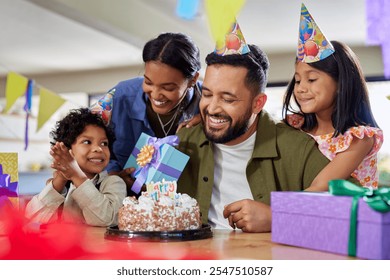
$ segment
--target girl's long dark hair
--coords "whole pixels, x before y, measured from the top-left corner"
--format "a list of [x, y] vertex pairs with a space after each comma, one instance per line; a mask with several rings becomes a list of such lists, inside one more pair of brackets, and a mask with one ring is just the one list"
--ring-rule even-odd
[[[332, 122], [335, 129], [334, 136], [345, 133], [350, 128], [355, 126], [362, 125], [374, 127], [378, 127], [372, 112], [369, 100], [368, 91], [358, 58], [352, 50], [345, 44], [337, 41], [331, 41], [335, 51], [333, 54], [325, 59], [309, 64], [312, 67], [329, 74], [338, 84], [337, 92], [334, 109], [332, 115]], [[301, 114], [304, 118], [304, 123], [302, 127], [303, 131], [309, 131], [317, 126], [317, 121], [314, 113], [310, 113], [306, 114], [300, 111], [294, 110], [291, 103], [291, 98], [294, 98], [295, 103], [300, 107], [294, 96], [295, 77], [293, 77], [288, 86], [285, 94], [282, 115], [287, 124], [287, 113]]]

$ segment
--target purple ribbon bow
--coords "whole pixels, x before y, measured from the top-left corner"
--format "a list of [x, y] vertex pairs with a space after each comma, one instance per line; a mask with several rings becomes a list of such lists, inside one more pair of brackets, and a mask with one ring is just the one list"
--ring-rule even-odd
[[12, 182], [11, 184], [10, 180], [11, 178], [9, 174], [3, 174], [3, 171], [2, 164], [0, 164], [0, 196], [15, 197], [19, 196], [18, 195], [17, 186], [18, 188], [18, 182]]
[[[140, 192], [142, 187], [146, 180], [149, 169], [152, 167], [172, 177], [179, 177], [180, 173], [179, 171], [171, 167], [160, 162], [161, 158], [160, 147], [164, 144], [168, 144], [172, 146], [177, 146], [179, 142], [178, 136], [172, 135], [173, 136], [168, 136], [160, 139], [155, 137], [150, 137], [146, 145], [152, 145], [154, 148], [154, 152], [151, 161], [143, 167], [138, 167], [134, 173], [136, 178], [137, 178], [132, 187], [131, 190], [136, 193]], [[133, 154], [136, 158], [140, 151], [135, 148]]]

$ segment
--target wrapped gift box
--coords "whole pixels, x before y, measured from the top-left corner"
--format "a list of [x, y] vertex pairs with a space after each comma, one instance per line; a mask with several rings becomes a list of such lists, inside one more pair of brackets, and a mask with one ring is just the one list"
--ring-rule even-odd
[[[147, 171], [146, 180], [142, 183], [158, 182], [163, 180], [161, 179], [165, 179], [165, 181], [173, 181], [178, 180], [183, 170], [189, 159], [189, 157], [168, 144], [158, 145], [159, 154], [159, 158], [157, 158], [156, 163], [151, 165], [147, 167]], [[137, 142], [135, 147], [126, 164], [124, 168], [134, 167], [139, 170], [145, 168], [137, 164], [137, 156], [142, 148], [147, 145], [151, 136], [144, 133], [142, 133]], [[134, 188], [133, 191], [138, 192], [140, 191]], [[139, 172], [136, 176], [137, 180], [138, 179]], [[170, 137], [176, 137], [175, 135]]]
[[[336, 196], [326, 193], [292, 192], [271, 192], [272, 221], [272, 241], [279, 243], [346, 255], [348, 254], [348, 249], [350, 222], [351, 207], [353, 198], [346, 196]], [[372, 259], [390, 259], [390, 212], [386, 213], [381, 213], [371, 209], [363, 199], [359, 199], [358, 206], [357, 231], [357, 244], [356, 256], [361, 258]]]
[[4, 196], [8, 197], [15, 207], [19, 208], [18, 187], [18, 153], [0, 153], [0, 196]]

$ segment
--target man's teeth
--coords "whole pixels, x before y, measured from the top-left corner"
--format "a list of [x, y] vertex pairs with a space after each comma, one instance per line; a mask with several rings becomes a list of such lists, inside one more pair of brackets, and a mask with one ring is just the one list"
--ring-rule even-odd
[[212, 117], [211, 116], [209, 117], [211, 122], [216, 123], [221, 123], [228, 122], [228, 120], [224, 119], [223, 119]]

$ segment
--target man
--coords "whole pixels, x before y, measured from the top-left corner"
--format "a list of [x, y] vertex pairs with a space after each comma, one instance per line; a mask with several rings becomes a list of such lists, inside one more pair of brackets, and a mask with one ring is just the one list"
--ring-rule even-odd
[[315, 142], [309, 136], [282, 123], [275, 123], [263, 109], [267, 99], [264, 93], [267, 82], [269, 63], [266, 54], [256, 46], [249, 45], [250, 53], [221, 56], [213, 52], [206, 57], [207, 67], [203, 84], [200, 108], [202, 123], [192, 128], [179, 130], [180, 143], [178, 148], [191, 157], [178, 182], [178, 191], [195, 197], [199, 202], [203, 223], [209, 223], [216, 228], [239, 228], [247, 232], [266, 232], [271, 230], [270, 191], [299, 191], [310, 186], [311, 182], [328, 161], [317, 148]]

